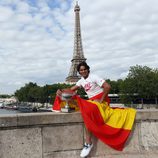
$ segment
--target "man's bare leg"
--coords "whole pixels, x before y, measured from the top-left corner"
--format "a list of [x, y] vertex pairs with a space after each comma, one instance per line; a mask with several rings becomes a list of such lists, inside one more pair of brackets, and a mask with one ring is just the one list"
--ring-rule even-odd
[[86, 135], [86, 139], [85, 140], [87, 144], [92, 144], [92, 134], [85, 126]]

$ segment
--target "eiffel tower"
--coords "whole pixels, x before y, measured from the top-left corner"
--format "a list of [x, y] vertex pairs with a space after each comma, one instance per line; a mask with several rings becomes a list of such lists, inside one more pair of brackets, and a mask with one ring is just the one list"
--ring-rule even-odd
[[71, 63], [72, 61], [69, 73], [67, 79], [66, 77], [66, 82], [70, 83], [74, 83], [78, 81], [80, 78], [80, 76], [78, 76], [77, 71], [77, 65], [81, 62], [86, 61], [86, 58], [84, 56], [82, 45], [81, 31], [80, 22], [80, 16], [79, 11], [80, 13], [80, 8], [78, 4], [78, 3], [77, 1], [74, 9], [75, 15], [75, 25], [74, 38], [74, 42], [73, 59], [72, 58]]

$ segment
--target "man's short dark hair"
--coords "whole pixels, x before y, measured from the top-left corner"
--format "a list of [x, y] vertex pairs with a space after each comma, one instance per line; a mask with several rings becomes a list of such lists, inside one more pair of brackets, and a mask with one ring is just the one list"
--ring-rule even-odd
[[86, 62], [82, 62], [78, 64], [80, 65], [77, 66], [77, 71], [79, 72], [80, 71], [80, 67], [83, 66], [89, 71], [87, 72], [90, 72], [90, 68], [87, 64]]

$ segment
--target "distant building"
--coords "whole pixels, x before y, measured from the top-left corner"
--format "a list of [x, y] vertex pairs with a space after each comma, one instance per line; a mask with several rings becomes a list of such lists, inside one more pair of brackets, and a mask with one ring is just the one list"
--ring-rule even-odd
[[1, 103], [4, 102], [7, 104], [13, 104], [18, 102], [18, 101], [17, 97], [13, 97], [15, 96], [8, 98], [0, 98], [0, 101]]

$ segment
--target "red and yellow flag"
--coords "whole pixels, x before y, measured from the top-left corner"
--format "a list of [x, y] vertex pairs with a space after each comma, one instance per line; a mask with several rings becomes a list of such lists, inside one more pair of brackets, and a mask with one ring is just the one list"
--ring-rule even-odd
[[[94, 134], [100, 140], [114, 149], [122, 151], [123, 149], [126, 141], [132, 129], [133, 124], [135, 119], [136, 111], [135, 109], [129, 108], [111, 108], [109, 105], [109, 100], [107, 97], [105, 102], [101, 103], [95, 101], [91, 101], [97, 99], [98, 99], [102, 96], [100, 95], [96, 96], [98, 97], [92, 98], [91, 99], [91, 100], [84, 100], [78, 96], [74, 96], [75, 101], [76, 100], [81, 112], [86, 128]], [[56, 99], [54, 103], [53, 110], [60, 110], [61, 107], [63, 103], [59, 97], [56, 97]]]

